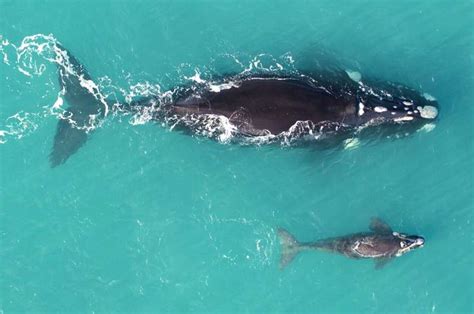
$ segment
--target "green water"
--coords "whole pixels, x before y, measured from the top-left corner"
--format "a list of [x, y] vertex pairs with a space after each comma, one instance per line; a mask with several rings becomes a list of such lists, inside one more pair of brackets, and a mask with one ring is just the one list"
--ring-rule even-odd
[[[21, 312], [303, 312], [308, 313], [331, 312], [473, 312], [473, 193], [474, 1], [244, 1], [0, 1], [0, 34], [2, 38], [0, 98], [1, 161], [0, 210], [0, 313]], [[164, 91], [198, 72], [203, 79], [214, 73], [236, 73], [257, 62], [262, 67], [321, 64], [331, 59], [365, 75], [407, 84], [437, 97], [441, 110], [434, 130], [391, 141], [381, 141], [353, 149], [319, 151], [307, 147], [281, 148], [277, 146], [245, 147], [223, 144], [170, 131], [151, 122], [139, 124], [131, 116], [108, 118], [85, 145], [62, 166], [52, 169], [47, 164], [58, 118], [50, 112], [59, 92], [56, 67], [38, 54], [17, 56], [17, 49], [25, 38], [37, 34], [51, 35], [77, 56], [104, 90], [121, 96], [156, 90]], [[393, 229], [425, 236], [425, 247], [393, 261], [381, 270], [374, 270], [373, 262], [317, 252], [302, 253], [285, 271], [278, 270], [280, 249], [275, 230], [281, 225], [305, 241], [366, 230], [371, 216], [380, 216], [392, 225]], [[18, 68], [26, 69], [32, 77], [23, 74]]]

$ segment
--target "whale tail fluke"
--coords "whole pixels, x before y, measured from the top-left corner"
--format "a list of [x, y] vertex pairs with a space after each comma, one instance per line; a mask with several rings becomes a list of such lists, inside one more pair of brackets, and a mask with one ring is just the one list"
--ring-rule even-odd
[[281, 246], [280, 269], [285, 268], [295, 257], [302, 249], [303, 247], [296, 239], [295, 237], [283, 228], [278, 228], [278, 234], [280, 241]]
[[69, 120], [61, 118], [58, 122], [52, 150], [49, 156], [50, 164], [52, 168], [53, 168], [62, 164], [73, 154], [87, 141], [88, 135], [84, 130], [76, 128]]
[[107, 114], [108, 108], [107, 101], [102, 95], [99, 90], [82, 64], [61, 45], [57, 42], [55, 48], [58, 59], [58, 77], [62, 95], [68, 106], [61, 115], [57, 127], [52, 150], [50, 156], [50, 161], [51, 167], [55, 167], [63, 163], [82, 146], [87, 140], [90, 133], [97, 125], [100, 120]]

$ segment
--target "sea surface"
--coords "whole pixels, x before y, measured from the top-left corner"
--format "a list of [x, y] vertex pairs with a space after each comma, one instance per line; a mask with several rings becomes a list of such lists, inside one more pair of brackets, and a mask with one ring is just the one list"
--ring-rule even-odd
[[[438, 1], [214, 1], [31, 1], [0, 0], [0, 313], [27, 312], [105, 312], [319, 313], [328, 312], [377, 313], [473, 313], [474, 255], [473, 247], [474, 179], [474, 1]], [[153, 122], [144, 115], [113, 114], [100, 121], [87, 143], [64, 164], [52, 169], [48, 161], [60, 112], [67, 105], [61, 94], [52, 46], [59, 41], [85, 66], [104, 95], [122, 101], [165, 93], [175, 86], [209, 81], [221, 75], [259, 71], [269, 73], [336, 66], [363, 76], [402, 83], [434, 96], [441, 106], [435, 129], [392, 140], [379, 139], [346, 149], [325, 149], [272, 145], [242, 146], [184, 134]], [[375, 270], [371, 260], [354, 260], [322, 252], [302, 252], [283, 272], [278, 266], [280, 251], [277, 230], [282, 226], [303, 242], [367, 230], [371, 216], [383, 218], [395, 230], [425, 236], [425, 247], [389, 262], [382, 270]]]

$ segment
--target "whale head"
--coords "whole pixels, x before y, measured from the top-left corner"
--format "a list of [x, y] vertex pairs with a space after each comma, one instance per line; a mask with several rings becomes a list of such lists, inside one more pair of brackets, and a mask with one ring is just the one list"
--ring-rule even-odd
[[364, 120], [374, 118], [387, 122], [399, 123], [399, 124], [419, 122], [420, 123], [426, 123], [433, 122], [438, 116], [439, 107], [437, 101], [433, 98], [429, 99], [421, 96], [408, 98], [406, 97], [395, 97], [391, 96], [379, 97], [371, 95], [363, 100], [359, 101], [358, 107], [358, 115], [361, 117], [367, 114], [371, 118], [361, 119]]
[[428, 94], [423, 94], [404, 86], [396, 85], [392, 85], [387, 88], [379, 88], [364, 86], [359, 86], [359, 92], [354, 116], [356, 116], [355, 122], [362, 130], [370, 126], [368, 129], [375, 130], [381, 135], [389, 138], [405, 136], [421, 130], [431, 131], [434, 127], [439, 113], [439, 105], [435, 98]]
[[393, 231], [393, 236], [399, 240], [399, 245], [400, 247], [396, 255], [400, 256], [414, 249], [420, 248], [424, 246], [425, 241], [423, 237], [416, 235], [407, 235], [402, 233], [394, 232]]

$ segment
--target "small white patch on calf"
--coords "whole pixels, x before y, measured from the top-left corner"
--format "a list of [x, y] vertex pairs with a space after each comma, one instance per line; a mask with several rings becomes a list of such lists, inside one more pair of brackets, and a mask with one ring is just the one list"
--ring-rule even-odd
[[359, 106], [358, 115], [361, 116], [364, 114], [364, 109], [365, 107], [363, 103], [361, 102], [359, 102]]
[[404, 116], [394, 119], [395, 122], [410, 121], [414, 119], [413, 117], [409, 116]]

